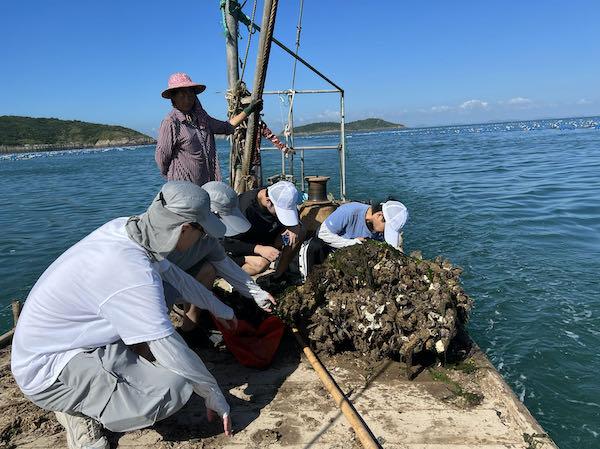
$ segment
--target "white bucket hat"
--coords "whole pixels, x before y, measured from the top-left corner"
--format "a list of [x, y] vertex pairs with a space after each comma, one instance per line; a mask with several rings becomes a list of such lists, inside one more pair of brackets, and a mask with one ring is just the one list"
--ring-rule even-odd
[[400, 234], [409, 216], [408, 211], [405, 205], [398, 201], [388, 201], [382, 204], [382, 209], [385, 220], [384, 237], [386, 242], [395, 248], [399, 249], [400, 243]]
[[237, 194], [230, 186], [223, 182], [217, 181], [212, 181], [203, 185], [202, 189], [206, 191], [210, 198], [210, 208], [212, 212], [218, 216], [226, 228], [225, 236], [228, 237], [244, 233], [250, 229], [251, 224], [242, 213], [239, 208], [239, 202]]
[[270, 198], [274, 206], [278, 220], [285, 226], [295, 226], [299, 224], [299, 220], [297, 206], [298, 192], [295, 186], [291, 182], [285, 181], [280, 181], [267, 188], [268, 197]]

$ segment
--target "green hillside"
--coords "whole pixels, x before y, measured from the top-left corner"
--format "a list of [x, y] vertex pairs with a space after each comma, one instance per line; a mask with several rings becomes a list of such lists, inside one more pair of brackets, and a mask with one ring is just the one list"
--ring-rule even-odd
[[13, 116], [0, 116], [0, 147], [17, 147], [66, 148], [78, 146], [91, 147], [107, 146], [112, 144], [123, 145], [136, 145], [153, 143], [154, 139], [131, 129], [119, 126], [95, 124], [79, 121], [69, 121], [52, 118], [36, 118]]
[[[368, 131], [392, 129], [401, 129], [406, 127], [404, 125], [392, 123], [381, 119], [373, 118], [367, 118], [369, 119], [360, 120], [346, 123], [346, 131]], [[319, 122], [296, 127], [294, 128], [294, 132], [300, 134], [309, 134], [318, 133], [337, 132], [340, 128], [340, 122]]]

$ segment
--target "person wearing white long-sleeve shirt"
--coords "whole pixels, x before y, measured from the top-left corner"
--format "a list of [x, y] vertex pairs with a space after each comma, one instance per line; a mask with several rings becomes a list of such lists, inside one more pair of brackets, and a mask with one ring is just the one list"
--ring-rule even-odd
[[[209, 418], [216, 413], [222, 418], [225, 434], [231, 435], [230, 408], [216, 381], [199, 358], [174, 330], [169, 318], [163, 290], [163, 279], [174, 286], [190, 303], [207, 310], [227, 325], [235, 328], [236, 321], [233, 311], [198, 282], [165, 257], [175, 249], [184, 253], [206, 233], [216, 238], [223, 236], [225, 227], [210, 210], [208, 193], [190, 182], [177, 181], [165, 184], [144, 215], [110, 221], [67, 250], [42, 275], [29, 294], [14, 335], [10, 368], [18, 385], [29, 399], [42, 408], [56, 412], [57, 419], [66, 427], [69, 448], [109, 449], [109, 444], [102, 432], [102, 426], [112, 431], [121, 432], [147, 427], [179, 410], [194, 392], [204, 398]], [[136, 354], [126, 346], [146, 342], [156, 361], [152, 363]]]
[[[272, 296], [257, 285], [255, 281], [238, 265], [228, 256], [219, 240], [211, 235], [205, 234], [191, 247], [184, 252], [172, 251], [168, 256], [168, 260], [195, 277], [201, 283], [210, 289], [217, 277], [221, 277], [243, 296], [254, 300], [259, 307], [266, 311], [270, 312], [274, 300]], [[209, 193], [211, 210], [225, 226], [225, 237], [247, 232], [251, 225], [239, 209], [239, 203], [237, 193], [228, 185], [219, 181], [212, 181], [203, 185], [202, 189]], [[188, 303], [181, 330], [185, 335], [194, 328], [200, 319], [201, 310], [195, 305]], [[180, 293], [180, 299], [186, 303], [184, 295]], [[169, 287], [169, 292], [172, 296], [173, 292]]]

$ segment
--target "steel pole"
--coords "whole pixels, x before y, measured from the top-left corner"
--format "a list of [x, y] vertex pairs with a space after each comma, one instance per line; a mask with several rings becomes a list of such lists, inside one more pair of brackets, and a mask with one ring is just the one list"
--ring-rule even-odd
[[346, 197], [346, 177], [345, 154], [346, 150], [345, 127], [345, 112], [344, 97], [344, 93], [342, 90], [340, 93], [340, 105], [341, 125], [340, 160], [340, 196], [343, 201]]

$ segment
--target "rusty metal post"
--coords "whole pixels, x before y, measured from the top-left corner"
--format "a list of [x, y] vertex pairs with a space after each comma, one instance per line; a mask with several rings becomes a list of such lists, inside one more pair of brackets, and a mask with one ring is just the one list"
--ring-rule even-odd
[[13, 319], [14, 324], [12, 329], [5, 333], [0, 336], [0, 348], [7, 346], [11, 343], [15, 330], [17, 323], [21, 310], [21, 303], [17, 300], [13, 300], [11, 304]]
[[17, 300], [13, 300], [11, 304], [13, 319], [13, 326], [16, 327], [18, 319], [20, 315], [21, 311], [21, 305], [20, 301]]

